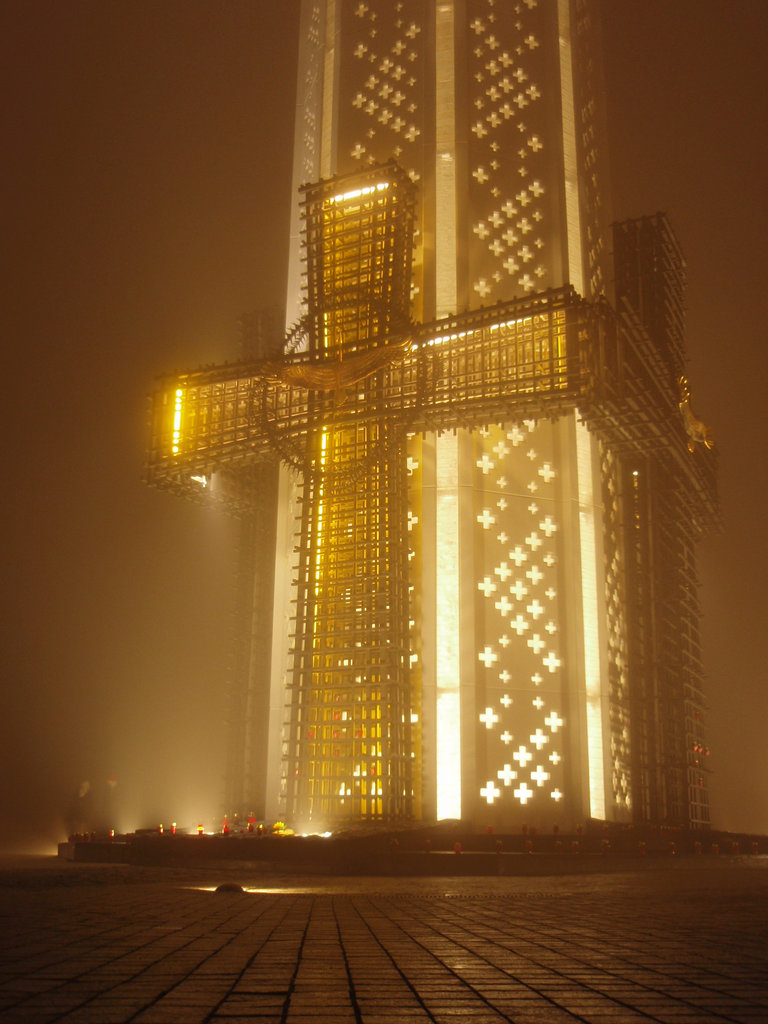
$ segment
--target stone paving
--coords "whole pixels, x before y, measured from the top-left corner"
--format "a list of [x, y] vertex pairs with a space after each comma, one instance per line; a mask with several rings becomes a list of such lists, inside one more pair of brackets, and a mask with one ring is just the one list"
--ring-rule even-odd
[[[246, 867], [204, 871], [68, 866], [34, 870], [0, 870], [0, 1021], [36, 1024], [51, 1021], [149, 1024], [256, 1021], [265, 1024], [391, 1024], [513, 1021], [522, 1024], [673, 1022], [768, 1022], [768, 857], [666, 862], [623, 873], [529, 878], [304, 878], [258, 874]], [[251, 886], [251, 891], [212, 891], [221, 882]]]

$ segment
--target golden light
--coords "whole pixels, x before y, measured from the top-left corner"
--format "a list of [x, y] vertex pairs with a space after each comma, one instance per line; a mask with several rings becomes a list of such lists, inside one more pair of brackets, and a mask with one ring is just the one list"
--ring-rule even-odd
[[177, 389], [175, 393], [175, 399], [173, 425], [172, 446], [172, 450], [173, 454], [178, 454], [180, 447], [181, 424], [183, 401], [183, 389]]

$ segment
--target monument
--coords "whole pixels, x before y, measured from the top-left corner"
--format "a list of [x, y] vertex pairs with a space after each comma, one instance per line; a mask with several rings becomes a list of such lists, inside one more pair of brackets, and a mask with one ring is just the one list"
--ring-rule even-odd
[[695, 564], [695, 542], [718, 518], [711, 437], [693, 413], [684, 367], [682, 308], [684, 262], [667, 219], [661, 214], [610, 227], [601, 173], [603, 134], [597, 10], [594, 0], [366, 0], [303, 0], [298, 80], [293, 228], [286, 331], [262, 330], [244, 362], [160, 380], [153, 398], [148, 482], [227, 507], [242, 518], [239, 639], [233, 671], [228, 812], [285, 820], [299, 830], [460, 818], [478, 828], [572, 827], [589, 819], [707, 827], [708, 815]]

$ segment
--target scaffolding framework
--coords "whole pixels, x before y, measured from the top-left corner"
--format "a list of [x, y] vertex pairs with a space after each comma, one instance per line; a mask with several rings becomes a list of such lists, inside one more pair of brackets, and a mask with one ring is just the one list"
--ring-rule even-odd
[[[383, 436], [450, 430], [536, 416], [545, 419], [577, 408], [590, 429], [619, 452], [667, 450], [688, 483], [689, 502], [702, 520], [718, 521], [714, 458], [711, 453], [689, 452], [675, 380], [667, 373], [660, 377], [652, 343], [639, 318], [623, 304], [618, 314], [605, 302], [586, 302], [568, 287], [478, 310], [453, 319], [411, 326], [406, 335], [389, 339], [387, 361], [375, 372]], [[201, 494], [197, 477], [279, 455], [288, 464], [302, 469], [307, 433], [320, 421], [351, 427], [369, 414], [367, 390], [341, 378], [321, 388], [281, 382], [276, 376], [316, 365], [304, 352], [289, 357], [279, 366], [272, 362], [235, 364], [162, 379], [152, 397], [150, 450], [146, 475], [148, 482], [190, 497]], [[237, 513], [238, 497], [225, 487], [213, 497]]]
[[[700, 447], [690, 452], [677, 383], [682, 357], [682, 260], [665, 219], [652, 232], [617, 228], [617, 303], [584, 301], [568, 286], [421, 325], [409, 321], [414, 192], [406, 176], [392, 164], [304, 189], [307, 314], [287, 336], [284, 355], [161, 379], [152, 400], [148, 481], [190, 497], [207, 497], [242, 515], [252, 511], [253, 490], [238, 484], [242, 475], [276, 456], [300, 473], [302, 490], [297, 535], [296, 594], [285, 762], [286, 814], [303, 825], [332, 821], [397, 821], [417, 815], [418, 786], [410, 768], [418, 731], [411, 723], [419, 703], [418, 674], [410, 671], [406, 439], [410, 435], [561, 416], [576, 410], [618, 466], [624, 522], [612, 524], [623, 535], [624, 589], [628, 595], [633, 795], [638, 819], [707, 824], [700, 762], [702, 701], [692, 546], [704, 530], [718, 521], [714, 458]], [[617, 666], [615, 688], [624, 690], [624, 670]], [[633, 290], [625, 284], [644, 274], [647, 280]]]
[[[694, 550], [706, 527], [712, 524], [715, 463], [711, 453], [685, 450], [679, 444], [632, 452], [623, 462], [623, 488], [625, 495], [628, 622], [628, 656], [632, 685], [632, 779], [636, 821], [705, 828], [710, 824], [706, 765], [709, 752], [704, 733], [705, 708], [699, 626], [701, 616]], [[683, 339], [685, 264], [670, 225], [663, 213], [614, 225], [614, 251], [617, 305], [637, 339], [636, 353], [655, 392], [648, 394], [657, 408], [669, 408], [683, 396], [673, 390], [685, 371]]]
[[[409, 661], [405, 460], [400, 444], [382, 444], [386, 397], [378, 374], [367, 373], [353, 384], [362, 413], [355, 420], [333, 414], [315, 391], [309, 393], [312, 425], [298, 443], [303, 482], [299, 528], [296, 614], [291, 642], [292, 667], [286, 762], [286, 816], [306, 827], [330, 821], [392, 821], [412, 816], [410, 737], [412, 697], [408, 674]], [[304, 196], [308, 308], [306, 347], [310, 358], [339, 363], [339, 382], [361, 362], [366, 370], [390, 342], [394, 325], [407, 322], [412, 252], [413, 188], [394, 165], [384, 169], [306, 188]], [[351, 473], [357, 486], [348, 486]]]

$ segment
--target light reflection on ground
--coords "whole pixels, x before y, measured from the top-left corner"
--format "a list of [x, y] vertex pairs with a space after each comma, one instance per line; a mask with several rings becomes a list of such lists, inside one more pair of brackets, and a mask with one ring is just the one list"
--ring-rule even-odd
[[53, 856], [0, 856], [0, 891], [11, 889], [51, 889], [75, 886], [160, 886], [168, 891], [199, 893], [201, 900], [223, 886], [230, 886], [230, 893], [256, 898], [318, 896], [377, 896], [428, 899], [454, 899], [533, 898], [558, 895], [567, 899], [597, 892], [623, 897], [641, 891], [661, 893], [713, 891], [723, 883], [723, 876], [751, 876], [750, 886], [756, 883], [755, 875], [768, 875], [768, 855], [744, 855], [732, 857], [661, 858], [615, 866], [609, 873], [566, 874], [567, 863], [563, 862], [561, 874], [540, 875], [446, 876], [367, 875], [349, 876], [292, 871], [257, 863], [223, 863], [195, 866], [142, 867], [137, 865], [72, 863]]
[[378, 896], [463, 899], [476, 899], [555, 896], [575, 897], [596, 891], [624, 896], [637, 892], [638, 886], [652, 892], [707, 890], [721, 884], [720, 876], [732, 872], [736, 874], [746, 870], [751, 874], [768, 870], [768, 856], [753, 856], [730, 859], [711, 859], [707, 861], [660, 861], [642, 871], [630, 870], [606, 874], [579, 875], [463, 877], [459, 878], [371, 876], [334, 877], [285, 874], [271, 879], [229, 869], [186, 880], [177, 877], [172, 880], [180, 890], [214, 894], [221, 885], [240, 885], [242, 895], [262, 896]]

